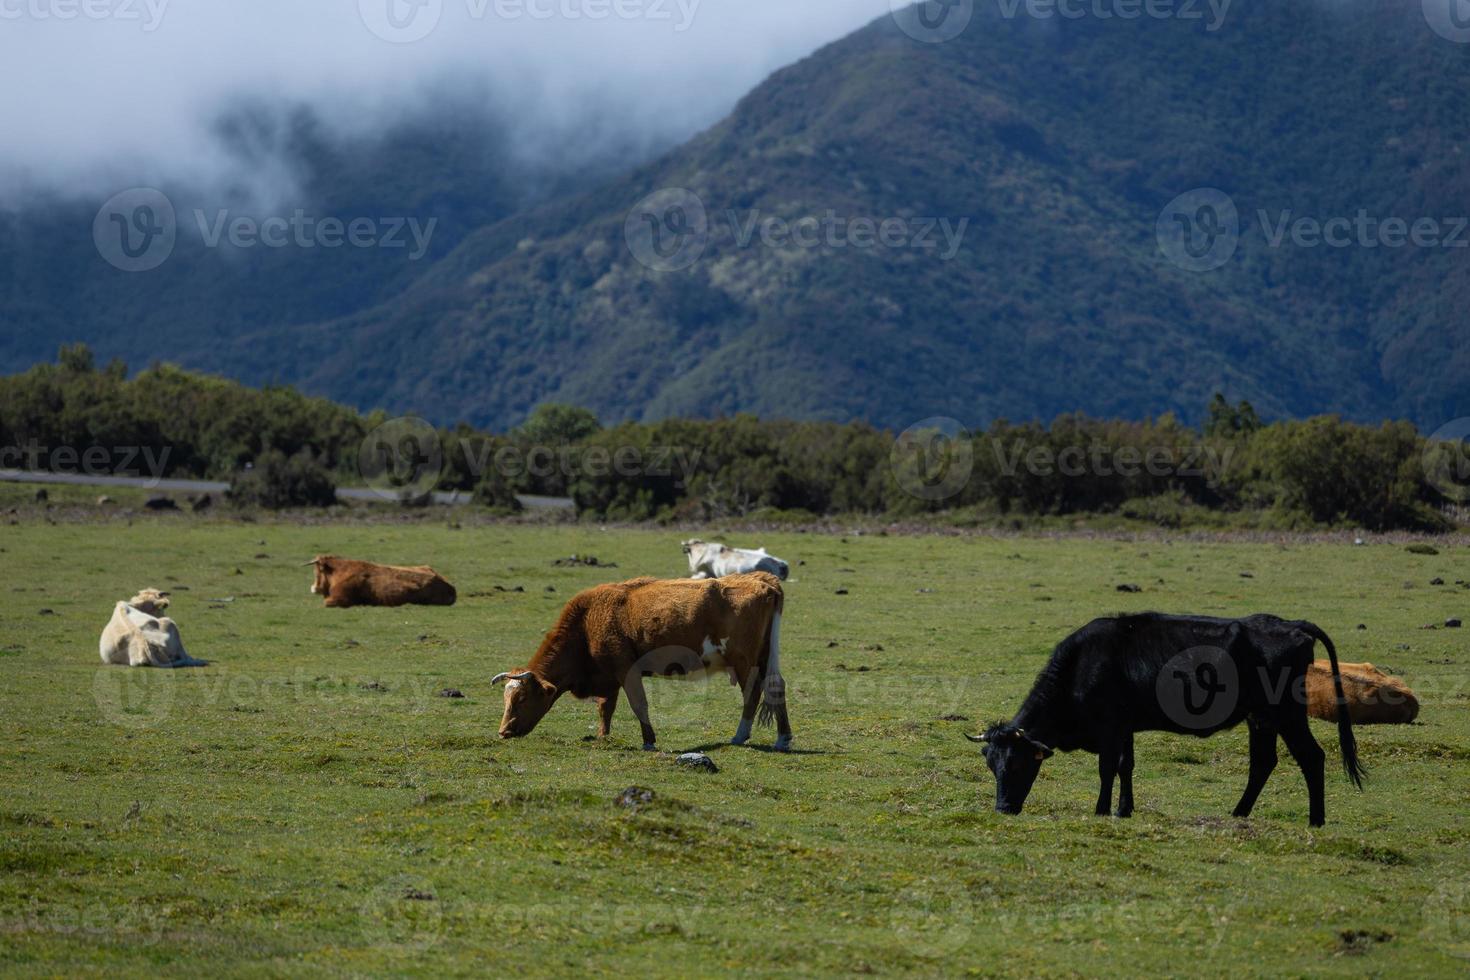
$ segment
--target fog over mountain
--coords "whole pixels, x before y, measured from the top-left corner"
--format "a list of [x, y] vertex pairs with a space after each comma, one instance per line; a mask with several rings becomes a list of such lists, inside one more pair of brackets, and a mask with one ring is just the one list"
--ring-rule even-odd
[[357, 141], [446, 106], [480, 106], [508, 128], [514, 151], [530, 163], [585, 164], [602, 152], [668, 147], [715, 121], [767, 74], [889, 10], [888, 0], [283, 0], [94, 0], [76, 8], [61, 0], [16, 0], [0, 8], [0, 63], [25, 97], [0, 99], [0, 207], [24, 207], [42, 193], [84, 197], [145, 182], [243, 188], [271, 197], [294, 190], [292, 165], [270, 142], [245, 144], [224, 137], [220, 125], [246, 109], [257, 118], [307, 111], [345, 138]]

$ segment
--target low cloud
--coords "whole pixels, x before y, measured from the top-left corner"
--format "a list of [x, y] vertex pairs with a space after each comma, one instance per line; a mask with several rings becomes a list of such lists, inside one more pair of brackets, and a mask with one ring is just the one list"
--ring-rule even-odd
[[437, 109], [477, 106], [507, 126], [519, 153], [532, 161], [591, 151], [586, 129], [617, 132], [619, 146], [671, 144], [714, 122], [768, 73], [890, 11], [886, 0], [279, 0], [0, 0], [0, 59], [11, 96], [0, 103], [0, 203], [14, 206], [43, 194], [82, 196], [153, 181], [265, 189], [289, 184], [291, 174], [272, 146], [242, 147], [220, 136], [220, 123], [245, 106], [255, 113], [311, 111], [331, 130], [357, 140]]

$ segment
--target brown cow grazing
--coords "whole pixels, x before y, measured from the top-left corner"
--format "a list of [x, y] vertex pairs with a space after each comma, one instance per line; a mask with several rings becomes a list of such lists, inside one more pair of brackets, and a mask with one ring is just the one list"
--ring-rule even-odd
[[779, 661], [779, 636], [784, 597], [780, 580], [767, 572], [756, 572], [717, 579], [637, 580], [594, 587], [572, 597], [528, 666], [497, 675], [491, 684], [506, 681], [504, 714], [499, 733], [503, 739], [528, 735], [560, 696], [569, 692], [579, 699], [597, 699], [600, 711], [600, 736], [607, 737], [620, 690], [627, 692], [629, 704], [641, 724], [644, 750], [655, 750], [656, 737], [649, 716], [642, 678], [652, 676], [686, 679], [725, 672], [744, 693], [743, 715], [731, 744], [745, 744], [758, 710], [763, 724], [775, 719], [778, 734], [774, 749], [788, 751], [792, 737]]
[[333, 556], [321, 555], [304, 565], [315, 565], [315, 577], [310, 593], [323, 595], [325, 607], [425, 605], [453, 605], [458, 597], [455, 588], [429, 566], [400, 567], [383, 565]]
[[[1403, 682], [1380, 671], [1370, 663], [1340, 663], [1340, 672], [1350, 718], [1354, 724], [1407, 724], [1414, 721], [1419, 711], [1417, 697]], [[1336, 702], [1329, 663], [1315, 660], [1309, 667], [1307, 678], [1308, 713], [1311, 717], [1333, 722], [1337, 720]]]

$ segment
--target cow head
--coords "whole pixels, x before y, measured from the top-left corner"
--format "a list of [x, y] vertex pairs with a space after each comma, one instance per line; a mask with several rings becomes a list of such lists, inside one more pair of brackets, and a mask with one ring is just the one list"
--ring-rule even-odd
[[1019, 814], [1039, 772], [1042, 763], [1054, 753], [1053, 749], [1029, 735], [1022, 729], [1005, 724], [994, 724], [981, 736], [966, 736], [972, 741], [984, 744], [983, 754], [996, 780], [996, 811], [1007, 814]]
[[500, 738], [513, 738], [522, 737], [530, 733], [560, 696], [560, 690], [531, 671], [527, 669], [499, 674], [491, 680], [492, 685], [505, 681], [505, 709], [499, 732]]
[[309, 594], [327, 595], [330, 590], [330, 579], [335, 563], [339, 560], [333, 556], [319, 555], [311, 561], [303, 564], [315, 567], [315, 576]]
[[159, 616], [167, 609], [170, 603], [169, 597], [170, 593], [152, 589], [145, 589], [140, 591], [128, 601], [128, 605], [154, 616]]
[[691, 572], [697, 572], [709, 560], [711, 550], [720, 547], [716, 545], [711, 545], [699, 539], [690, 539], [682, 543], [682, 549], [688, 561]]

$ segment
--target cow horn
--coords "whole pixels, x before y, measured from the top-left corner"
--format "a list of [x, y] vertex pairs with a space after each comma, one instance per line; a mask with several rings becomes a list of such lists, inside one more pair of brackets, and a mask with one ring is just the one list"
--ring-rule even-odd
[[966, 734], [966, 738], [972, 742], [981, 743], [987, 743], [989, 740], [988, 734], [977, 735], [972, 735]]
[[315, 558], [311, 560], [302, 564], [303, 568], [305, 566], [315, 565], [319, 563], [319, 559]]
[[497, 684], [504, 680], [511, 680], [520, 681], [534, 676], [533, 671], [524, 671], [519, 673], [504, 672], [495, 676], [490, 682], [492, 686]]

